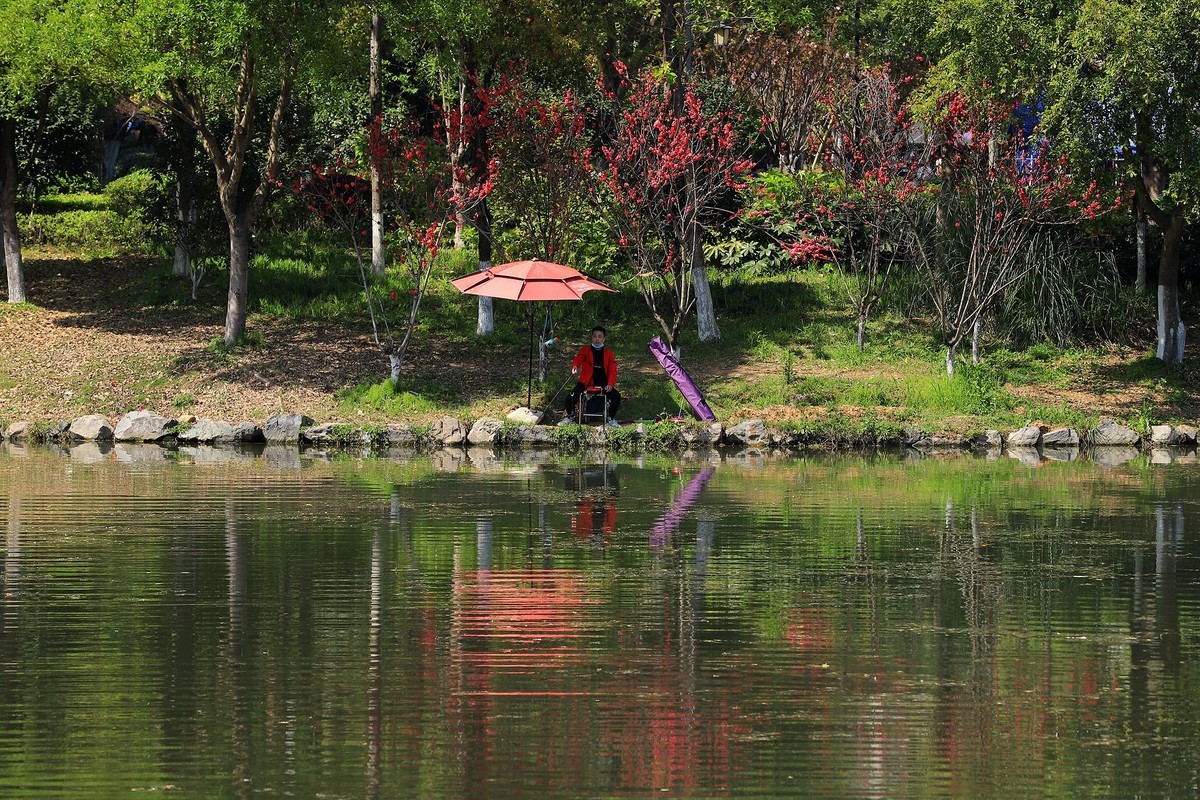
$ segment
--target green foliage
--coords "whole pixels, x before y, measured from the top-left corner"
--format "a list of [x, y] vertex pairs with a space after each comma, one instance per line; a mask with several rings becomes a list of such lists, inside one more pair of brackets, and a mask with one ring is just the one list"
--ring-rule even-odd
[[109, 201], [109, 208], [123, 217], [138, 217], [149, 223], [155, 222], [162, 223], [169, 219], [174, 199], [171, 182], [168, 175], [144, 169], [138, 169], [111, 181], [105, 186], [103, 192]]

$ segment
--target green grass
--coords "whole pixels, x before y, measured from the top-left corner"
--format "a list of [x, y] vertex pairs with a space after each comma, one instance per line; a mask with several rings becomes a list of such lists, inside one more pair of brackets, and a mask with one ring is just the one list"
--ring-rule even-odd
[[389, 380], [385, 380], [372, 384], [366, 383], [356, 386], [342, 393], [339, 397], [341, 410], [349, 416], [361, 409], [368, 409], [384, 412], [391, 416], [401, 418], [426, 415], [437, 412], [440, 406], [434, 399], [397, 387]]

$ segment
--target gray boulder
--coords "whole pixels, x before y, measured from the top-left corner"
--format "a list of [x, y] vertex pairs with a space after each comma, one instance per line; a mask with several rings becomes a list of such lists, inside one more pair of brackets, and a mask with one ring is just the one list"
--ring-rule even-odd
[[449, 417], [444, 417], [433, 424], [428, 435], [436, 442], [446, 446], [460, 446], [466, 441], [468, 431], [459, 420]]
[[182, 442], [196, 442], [200, 443], [229, 442], [233, 441], [234, 428], [230, 423], [205, 419], [200, 419], [192, 427], [179, 433], [177, 438]]
[[1120, 424], [1109, 418], [1103, 418], [1088, 436], [1088, 443], [1094, 446], [1121, 446], [1126, 447], [1135, 446], [1139, 443], [1141, 438], [1139, 434], [1131, 429]]
[[720, 443], [723, 435], [723, 426], [716, 422], [700, 426], [688, 425], [682, 426], [681, 437], [684, 443], [690, 445], [712, 445]]
[[70, 437], [70, 422], [57, 422], [49, 425], [44, 434], [44, 439], [50, 441], [54, 441]]
[[761, 420], [747, 420], [725, 430], [725, 441], [732, 445], [755, 446], [762, 446], [768, 444], [769, 436], [765, 423]]
[[1065, 448], [1078, 447], [1080, 443], [1080, 435], [1072, 428], [1066, 427], [1049, 431], [1042, 435], [1042, 443], [1043, 447], [1061, 447]]
[[522, 446], [539, 447], [553, 446], [554, 442], [552, 428], [545, 426], [535, 425], [533, 426], [520, 426], [515, 429], [515, 437], [518, 444]]
[[255, 423], [248, 421], [244, 421], [233, 427], [233, 441], [246, 443], [259, 442], [265, 441], [263, 429]]
[[76, 438], [86, 440], [111, 440], [113, 436], [113, 429], [104, 415], [94, 414], [80, 417], [71, 422], [68, 429], [71, 435]]
[[413, 431], [411, 427], [403, 425], [397, 425], [393, 426], [388, 426], [383, 433], [381, 439], [384, 446], [401, 447], [416, 447], [419, 443], [419, 436]]
[[11, 424], [4, 430], [3, 438], [14, 441], [25, 438], [28, 434], [32, 425], [29, 421], [19, 421]]
[[325, 424], [316, 425], [301, 430], [300, 437], [303, 441], [316, 444], [337, 442], [339, 438], [335, 433], [336, 423], [323, 423]]
[[1180, 425], [1175, 427], [1178, 435], [1183, 438], [1183, 444], [1197, 444], [1197, 436], [1198, 432], [1196, 427], [1191, 425]]
[[300, 439], [300, 433], [302, 428], [313, 425], [314, 421], [305, 415], [297, 414], [271, 416], [266, 422], [263, 428], [264, 440], [269, 443], [298, 443]]
[[504, 425], [500, 420], [488, 417], [482, 417], [474, 423], [467, 435], [466, 440], [470, 445], [494, 445], [499, 442]]
[[1033, 448], [1037, 446], [1042, 438], [1042, 433], [1039, 427], [1035, 426], [1027, 426], [1009, 434], [1006, 441], [1009, 448]]
[[958, 449], [970, 443], [969, 439], [961, 435], [955, 434], [934, 434], [929, 436], [925, 436], [913, 445], [914, 448], [925, 451]]
[[990, 429], [973, 437], [971, 443], [973, 446], [986, 449], [999, 448], [1003, 447], [1004, 443], [1004, 438], [1002, 433], [998, 430]]
[[114, 440], [122, 442], [155, 442], [171, 435], [171, 428], [175, 425], [176, 421], [150, 411], [138, 410], [126, 413], [117, 424], [113, 434]]
[[1172, 446], [1184, 444], [1186, 440], [1173, 426], [1167, 425], [1155, 425], [1151, 427], [1151, 442], [1156, 445]]

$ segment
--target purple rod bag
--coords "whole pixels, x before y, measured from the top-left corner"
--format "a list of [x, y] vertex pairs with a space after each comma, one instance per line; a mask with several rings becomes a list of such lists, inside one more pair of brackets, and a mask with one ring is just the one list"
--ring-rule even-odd
[[649, 349], [668, 375], [672, 379], [699, 419], [711, 422], [716, 420], [716, 416], [705, 401], [699, 389], [671, 352], [670, 348], [656, 335], [649, 343]]

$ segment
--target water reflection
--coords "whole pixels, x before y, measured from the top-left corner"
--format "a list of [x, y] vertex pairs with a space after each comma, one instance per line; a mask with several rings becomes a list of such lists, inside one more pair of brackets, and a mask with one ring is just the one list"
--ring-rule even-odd
[[1200, 672], [1200, 563], [1185, 530], [1195, 524], [1197, 476], [1188, 465], [1111, 467], [1043, 460], [1032, 470], [1014, 460], [867, 457], [582, 464], [491, 455], [439, 472], [431, 459], [394, 463], [306, 460], [285, 469], [237, 460], [134, 465], [115, 460], [85, 465], [62, 452], [1, 453], [0, 496], [6, 527], [0, 571], [0, 797], [107, 797], [171, 785], [176, 796], [541, 797], [688, 795], [856, 797], [1189, 796], [1199, 765], [1200, 714], [1190, 696]]
[[563, 484], [567, 490], [577, 494], [578, 498], [576, 509], [571, 518], [570, 528], [576, 539], [591, 544], [595, 550], [601, 550], [610, 542], [616, 530], [618, 502], [620, 487], [618, 468], [616, 464], [601, 464], [567, 468]]

